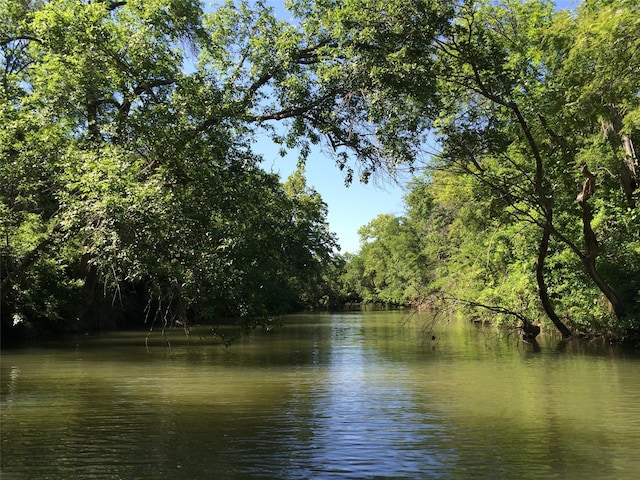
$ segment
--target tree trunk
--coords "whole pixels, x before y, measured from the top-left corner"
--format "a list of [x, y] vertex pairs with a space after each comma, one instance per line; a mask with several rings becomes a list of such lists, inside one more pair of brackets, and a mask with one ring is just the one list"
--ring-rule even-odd
[[556, 313], [548, 294], [548, 291], [544, 275], [544, 270], [551, 232], [551, 229], [547, 226], [545, 226], [538, 250], [536, 262], [536, 278], [538, 294], [545, 312], [549, 318], [560, 332], [564, 338], [568, 338], [572, 336], [571, 332], [562, 321]]
[[553, 230], [553, 206], [549, 199], [545, 186], [544, 177], [544, 164], [539, 146], [534, 137], [527, 121], [517, 105], [513, 101], [505, 104], [513, 111], [524, 133], [535, 160], [534, 190], [537, 197], [538, 204], [544, 213], [544, 225], [542, 225], [543, 231], [538, 250], [536, 261], [536, 278], [538, 294], [545, 312], [549, 318], [565, 339], [571, 337], [572, 333], [565, 325], [557, 314], [549, 297], [544, 273], [546, 257], [548, 252], [549, 242], [550, 237]]
[[632, 139], [627, 135], [620, 134], [623, 126], [620, 114], [612, 107], [611, 110], [611, 120], [602, 120], [602, 129], [607, 139], [616, 158], [620, 157], [620, 153], [623, 152], [622, 157], [619, 159], [618, 164], [620, 183], [626, 198], [629, 207], [635, 208], [635, 200], [633, 195], [638, 185], [638, 179], [636, 167], [638, 161]]
[[585, 255], [582, 256], [583, 263], [588, 274], [596, 285], [609, 301], [616, 317], [619, 321], [624, 315], [624, 307], [616, 293], [601, 277], [596, 268], [596, 261], [598, 254], [598, 242], [591, 225], [592, 219], [591, 209], [587, 201], [579, 202], [582, 209], [584, 243], [585, 245]]
[[97, 310], [98, 306], [96, 303], [96, 292], [98, 285], [98, 277], [96, 269], [91, 263], [91, 255], [86, 253], [81, 256], [77, 274], [79, 278], [83, 280], [83, 284], [78, 294], [78, 307], [77, 314], [82, 323], [84, 328], [92, 330], [101, 330], [101, 327]]

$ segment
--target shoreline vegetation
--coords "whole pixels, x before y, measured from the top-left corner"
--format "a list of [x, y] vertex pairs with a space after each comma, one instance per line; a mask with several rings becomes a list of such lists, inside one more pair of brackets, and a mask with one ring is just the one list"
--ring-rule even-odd
[[[65, 1], [0, 1], [0, 315], [3, 344], [25, 336], [210, 322], [233, 317], [244, 330], [269, 325], [274, 316], [303, 310], [331, 310], [348, 303], [408, 305], [522, 330], [533, 339], [541, 331], [640, 345], [640, 146], [640, 7], [635, 0], [593, 0], [562, 11], [546, 0], [452, 2], [448, 0], [333, 2], [290, 1], [286, 13], [263, 2], [230, 1], [210, 10], [197, 0]], [[305, 176], [305, 159], [321, 153], [343, 182], [382, 180], [411, 172], [402, 215], [381, 215], [360, 229], [361, 251], [342, 254], [327, 221], [327, 206]], [[257, 141], [266, 137], [285, 152], [300, 151], [299, 169], [285, 180], [262, 169]]]

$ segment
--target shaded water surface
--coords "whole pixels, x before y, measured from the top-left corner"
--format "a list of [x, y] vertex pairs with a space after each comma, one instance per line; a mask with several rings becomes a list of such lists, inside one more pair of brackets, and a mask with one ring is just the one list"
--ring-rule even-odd
[[415, 317], [407, 324], [407, 317], [397, 312], [360, 313], [288, 316], [282, 331], [255, 334], [226, 349], [192, 334], [189, 341], [176, 336], [170, 350], [162, 346], [158, 335], [151, 336], [147, 351], [144, 331], [81, 338], [44, 347], [2, 352], [1, 374], [1, 479], [282, 479], [395, 478], [420, 479], [633, 479], [640, 470], [640, 356], [576, 343], [555, 345], [551, 339], [543, 340], [539, 352], [511, 337], [463, 323], [441, 324], [426, 341], [418, 335], [425, 318]]

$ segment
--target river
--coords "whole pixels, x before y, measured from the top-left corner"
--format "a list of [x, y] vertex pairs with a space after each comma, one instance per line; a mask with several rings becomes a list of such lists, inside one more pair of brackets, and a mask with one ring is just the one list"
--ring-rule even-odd
[[213, 343], [203, 330], [188, 337], [173, 332], [171, 348], [163, 344], [161, 333], [127, 332], [75, 338], [29, 348], [3, 351], [1, 369], [1, 479], [37, 479], [383, 479], [633, 479], [640, 473], [640, 355], [606, 346], [542, 338], [538, 349], [522, 342], [515, 336], [466, 322], [441, 322], [425, 335], [423, 329], [429, 318], [396, 312], [355, 312], [335, 314], [308, 314], [285, 317], [283, 328], [273, 332], [256, 331], [228, 347]]

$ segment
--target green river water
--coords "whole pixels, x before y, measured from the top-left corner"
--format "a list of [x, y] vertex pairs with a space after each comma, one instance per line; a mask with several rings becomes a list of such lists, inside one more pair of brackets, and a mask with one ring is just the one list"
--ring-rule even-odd
[[98, 336], [85, 336], [31, 348], [1, 352], [1, 479], [375, 479], [640, 479], [640, 355], [604, 346], [542, 338], [538, 350], [510, 335], [462, 322], [439, 323], [428, 335], [420, 335], [427, 318], [396, 312], [355, 312], [351, 313], [289, 316], [277, 332], [255, 332], [227, 348], [197, 335], [172, 334], [172, 348], [163, 347], [160, 333], [152, 333], [145, 347], [146, 332], [122, 332]]

